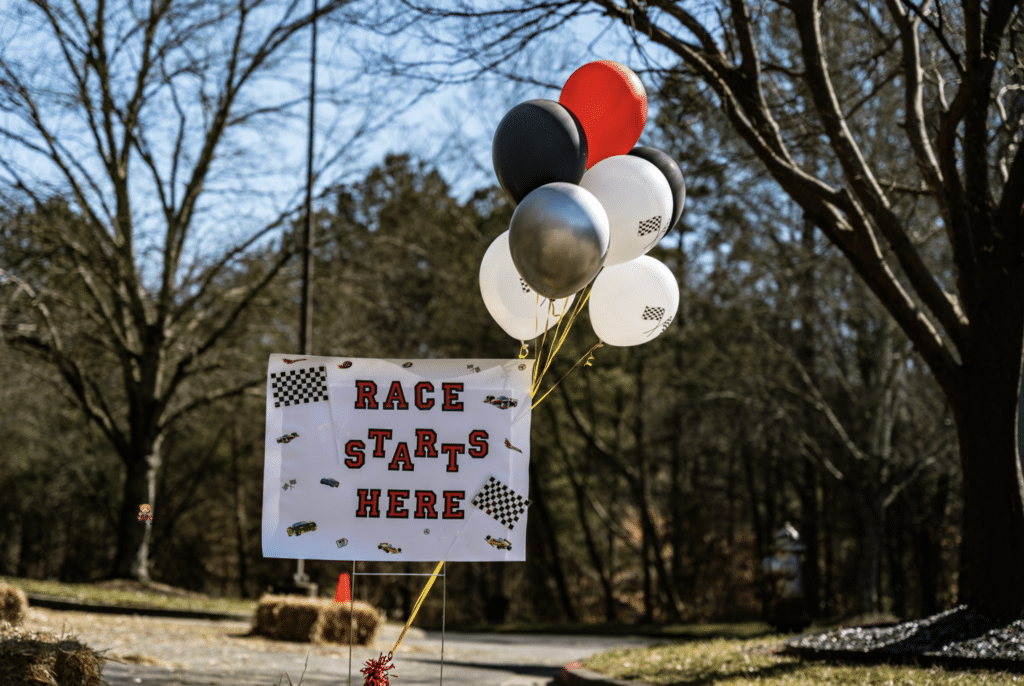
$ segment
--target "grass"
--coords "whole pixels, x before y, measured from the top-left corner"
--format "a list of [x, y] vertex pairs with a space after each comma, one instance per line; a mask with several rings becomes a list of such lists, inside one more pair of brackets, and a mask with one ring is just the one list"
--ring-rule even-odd
[[28, 579], [13, 577], [0, 577], [9, 584], [20, 588], [26, 592], [66, 599], [125, 607], [143, 607], [167, 609], [180, 609], [210, 612], [244, 613], [251, 614], [255, 612], [257, 601], [222, 598], [194, 597], [177, 597], [133, 591], [127, 591], [96, 587], [91, 584], [71, 584], [53, 581]]
[[844, 686], [894, 686], [906, 684], [929, 686], [944, 684], [997, 685], [1024, 684], [1024, 675], [982, 671], [949, 671], [936, 667], [919, 667], [899, 665], [841, 665], [804, 661], [795, 657], [775, 654], [774, 650], [785, 637], [777, 634], [775, 640], [714, 638], [707, 640], [668, 644], [645, 648], [615, 650], [593, 656], [582, 663], [585, 668], [619, 679], [632, 680], [663, 686], [701, 686], [713, 684], [779, 686], [827, 685]]

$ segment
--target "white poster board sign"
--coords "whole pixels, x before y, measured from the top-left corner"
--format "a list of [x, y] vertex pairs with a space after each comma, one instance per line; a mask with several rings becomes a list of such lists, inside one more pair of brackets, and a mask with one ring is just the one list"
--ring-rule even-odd
[[284, 355], [274, 354], [268, 363], [263, 526], [263, 556], [297, 559], [404, 561], [524, 561], [528, 494], [532, 360], [396, 360]]

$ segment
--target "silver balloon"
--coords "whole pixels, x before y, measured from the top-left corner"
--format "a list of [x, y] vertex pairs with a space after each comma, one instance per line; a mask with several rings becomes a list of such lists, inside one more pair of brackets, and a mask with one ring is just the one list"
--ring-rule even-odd
[[592, 193], [576, 185], [563, 182], [555, 182], [540, 187], [529, 193], [518, 205], [512, 217], [509, 233], [509, 247], [515, 267], [526, 283], [542, 296], [553, 299], [564, 298], [577, 292], [593, 280], [601, 268], [609, 246], [609, 221], [603, 206]]

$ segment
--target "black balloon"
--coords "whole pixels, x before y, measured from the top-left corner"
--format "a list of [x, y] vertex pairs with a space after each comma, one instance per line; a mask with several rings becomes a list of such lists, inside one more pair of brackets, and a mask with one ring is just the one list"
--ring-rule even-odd
[[666, 178], [672, 191], [673, 199], [673, 207], [671, 219], [666, 228], [665, 233], [671, 230], [677, 223], [682, 213], [685, 201], [685, 186], [682, 173], [677, 163], [668, 155], [662, 151], [655, 148], [644, 146], [636, 146], [627, 154], [639, 157], [655, 165], [663, 174]]
[[562, 182], [578, 184], [586, 171], [587, 147], [584, 131], [578, 119], [566, 108], [553, 100], [535, 99], [516, 105], [503, 118], [496, 129], [492, 143], [492, 161], [499, 183], [517, 205], [531, 191], [549, 183]]

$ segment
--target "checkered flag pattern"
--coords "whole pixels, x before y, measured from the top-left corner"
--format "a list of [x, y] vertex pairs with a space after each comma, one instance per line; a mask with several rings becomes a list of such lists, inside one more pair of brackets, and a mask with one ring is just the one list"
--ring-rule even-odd
[[321, 366], [317, 368], [296, 369], [280, 372], [271, 373], [271, 388], [275, 407], [296, 405], [328, 400], [326, 367]]
[[649, 234], [659, 232], [661, 229], [661, 216], [655, 216], [638, 223], [638, 236], [645, 236]]
[[644, 309], [642, 316], [642, 320], [660, 321], [665, 313], [665, 308], [657, 307], [649, 307], [649, 306]]
[[498, 481], [492, 475], [472, 501], [472, 505], [482, 510], [511, 531], [531, 502], [513, 491], [507, 486]]
[[531, 291], [531, 289], [529, 286], [521, 276], [520, 278], [520, 282], [523, 293], [527, 293]]

